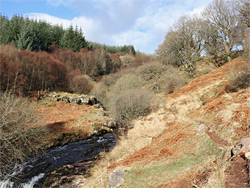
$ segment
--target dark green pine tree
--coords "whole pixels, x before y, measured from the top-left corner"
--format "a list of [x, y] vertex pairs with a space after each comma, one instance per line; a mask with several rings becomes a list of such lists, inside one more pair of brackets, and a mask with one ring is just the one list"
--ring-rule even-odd
[[10, 23], [7, 17], [0, 15], [0, 43], [1, 45], [5, 45], [11, 42], [11, 38]]
[[76, 27], [75, 31], [74, 46], [73, 51], [79, 51], [83, 48], [88, 46], [87, 43], [87, 41], [86, 41], [81, 28], [80, 29], [79, 31], [77, 27]]
[[64, 34], [64, 30], [61, 24], [61, 26], [56, 25], [58, 26], [51, 26], [50, 28], [51, 36], [51, 40], [52, 44], [54, 44], [58, 46], [59, 46], [62, 38]]
[[17, 37], [17, 40], [14, 40], [13, 42], [17, 48], [22, 50], [25, 49], [31, 49], [32, 44], [34, 43], [33, 38], [34, 40], [34, 36], [32, 36], [32, 23], [27, 21], [20, 30], [20, 31]]
[[77, 26], [75, 30], [74, 31], [72, 24], [64, 33], [61, 39], [60, 43], [60, 47], [65, 50], [66, 49], [72, 49], [72, 51], [77, 52], [75, 51], [80, 51], [81, 48], [87, 47], [87, 43], [83, 35], [82, 30], [78, 31], [78, 30]]
[[35, 22], [34, 29], [34, 34], [35, 38], [32, 40], [36, 42], [35, 44], [32, 44], [32, 50], [34, 51], [43, 50], [47, 51], [48, 49], [52, 44], [52, 35], [50, 31], [52, 26], [47, 23], [43, 21], [38, 21], [40, 22]]
[[29, 21], [28, 19], [25, 19], [21, 16], [15, 15], [11, 18], [10, 23], [10, 37], [11, 35], [10, 41], [14, 43], [18, 40], [19, 35], [21, 31], [21, 29], [25, 24], [25, 23]]

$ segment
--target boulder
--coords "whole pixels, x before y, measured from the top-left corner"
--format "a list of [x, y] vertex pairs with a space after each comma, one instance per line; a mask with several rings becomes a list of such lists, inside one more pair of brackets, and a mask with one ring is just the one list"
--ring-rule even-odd
[[90, 96], [89, 101], [88, 105], [89, 103], [89, 105], [93, 105], [97, 103], [97, 99], [93, 96]]
[[111, 172], [109, 176], [109, 188], [117, 188], [124, 182], [124, 178], [125, 172], [122, 168], [122, 170]]
[[62, 96], [61, 100], [65, 102], [70, 103], [69, 98], [66, 96]]
[[241, 155], [239, 156], [244, 156], [248, 159], [250, 159], [250, 137], [248, 138], [244, 138], [242, 139], [236, 144], [232, 150], [232, 155], [234, 156]]
[[109, 121], [107, 125], [107, 127], [111, 128], [115, 128], [116, 126], [116, 122], [112, 121]]
[[89, 98], [87, 97], [79, 96], [79, 100], [81, 101], [81, 104], [88, 104], [89, 102]]

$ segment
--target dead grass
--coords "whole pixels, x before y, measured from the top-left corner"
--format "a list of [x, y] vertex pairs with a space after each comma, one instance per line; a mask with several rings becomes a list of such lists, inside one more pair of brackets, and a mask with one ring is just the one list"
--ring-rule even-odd
[[[71, 134], [75, 134], [83, 138], [91, 134], [101, 128], [100, 126], [96, 126], [107, 122], [109, 118], [103, 116], [104, 111], [100, 109], [95, 108], [94, 106], [84, 105], [80, 105], [73, 103], [66, 103], [62, 101], [57, 102], [47, 99], [37, 102], [37, 114], [38, 112], [42, 118], [43, 116], [43, 121], [38, 125], [41, 127], [47, 127], [50, 132], [46, 135], [45, 135], [47, 142], [46, 144], [50, 145], [58, 138], [64, 133]], [[77, 94], [73, 94], [71, 95], [67, 93], [55, 93], [58, 95], [77, 96]]]
[[86, 183], [83, 187], [89, 188], [96, 187], [100, 188], [103, 187], [107, 187], [109, 170], [106, 168], [114, 162], [123, 158], [146, 146], [151, 143], [154, 138], [162, 134], [165, 129], [165, 123], [162, 119], [164, 118], [164, 110], [159, 108], [159, 111], [151, 114], [141, 120], [137, 120], [134, 125], [134, 128], [129, 131], [127, 137], [123, 137], [115, 148], [107, 154], [103, 154], [103, 158], [91, 171], [92, 175], [90, 179]]
[[[225, 93], [225, 87], [227, 80], [226, 76], [232, 65], [244, 64], [247, 62], [238, 58], [215, 70], [207, 74], [195, 79], [177, 91], [166, 97], [166, 103], [161, 111], [150, 115], [142, 120], [135, 121], [134, 128], [128, 132], [128, 139], [122, 138], [118, 146], [109, 153], [104, 155], [104, 159], [99, 162], [91, 171], [93, 176], [86, 183], [84, 187], [96, 187], [101, 188], [107, 187], [109, 172], [121, 169], [126, 169], [125, 180], [121, 187], [127, 188], [142, 187], [157, 187], [161, 188], [166, 187], [190, 187], [194, 186], [199, 187], [223, 187], [225, 179], [224, 171], [227, 167], [227, 161], [230, 157], [230, 151], [235, 141], [247, 135], [250, 121], [249, 116], [250, 93], [249, 89], [241, 90], [235, 93]], [[206, 124], [216, 136], [207, 133], [207, 129], [198, 130], [202, 123]], [[228, 144], [220, 144], [220, 140], [225, 140]]]
[[247, 62], [249, 63], [241, 64], [234, 64], [229, 72], [228, 71], [227, 77], [228, 81], [227, 90], [229, 92], [233, 92], [250, 87], [250, 61]]
[[[125, 178], [125, 183], [120, 187], [139, 187], [137, 188], [148, 186], [155, 187], [159, 186], [163, 184], [167, 184], [166, 188], [167, 187], [172, 187], [172, 182], [187, 176], [191, 171], [194, 177], [198, 173], [205, 169], [210, 167], [214, 160], [220, 156], [222, 152], [218, 147], [209, 137], [205, 135], [201, 135], [201, 137], [199, 138], [192, 137], [192, 139], [186, 140], [182, 149], [185, 148], [187, 149], [181, 152], [174, 148], [172, 150], [175, 156], [171, 155], [165, 155], [164, 158], [152, 159], [150, 163], [145, 164], [144, 162], [141, 164], [135, 161], [134, 162], [130, 169], [128, 169]], [[183, 142], [176, 140], [178, 141], [172, 143], [174, 147], [178, 147]], [[191, 176], [185, 180], [191, 184], [193, 180]], [[201, 143], [195, 144], [197, 140]], [[148, 153], [148, 155], [155, 155], [152, 153]], [[134, 155], [130, 156], [131, 159]], [[138, 171], [140, 173], [138, 176]], [[154, 157], [157, 158], [157, 156]]]

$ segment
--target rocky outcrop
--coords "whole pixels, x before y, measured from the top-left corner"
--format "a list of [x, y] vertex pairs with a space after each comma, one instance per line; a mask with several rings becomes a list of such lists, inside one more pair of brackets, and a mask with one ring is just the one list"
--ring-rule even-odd
[[93, 96], [87, 95], [71, 96], [56, 94], [48, 94], [41, 97], [39, 98], [42, 99], [49, 99], [55, 101], [61, 101], [69, 103], [83, 104], [88, 105], [96, 105], [96, 107], [101, 108], [103, 108], [103, 106], [100, 101], [99, 101]]
[[248, 138], [244, 138], [239, 141], [234, 147], [232, 150], [232, 156], [236, 156], [238, 155], [243, 156], [249, 160], [250, 160], [250, 137]]
[[249, 174], [250, 146], [250, 138], [243, 138], [237, 143], [231, 151], [232, 157], [232, 159], [229, 166], [226, 170], [225, 188], [233, 188], [237, 187], [244, 188], [248, 188], [250, 187], [249, 180]]

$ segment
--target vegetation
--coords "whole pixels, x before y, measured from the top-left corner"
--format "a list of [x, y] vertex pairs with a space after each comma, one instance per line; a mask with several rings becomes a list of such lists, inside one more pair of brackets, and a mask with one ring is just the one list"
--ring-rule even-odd
[[77, 28], [77, 26], [74, 30], [72, 26], [65, 30], [60, 26], [53, 26], [43, 21], [37, 21], [31, 20], [27, 18], [25, 19], [21, 16], [13, 16], [10, 21], [6, 16], [0, 16], [0, 44], [5, 45], [11, 43], [15, 45], [19, 49], [29, 49], [32, 51], [40, 51], [38, 50], [48, 51], [49, 47], [53, 44], [58, 45], [64, 49], [70, 48], [74, 51], [79, 51], [83, 48], [88, 46], [83, 35], [82, 31]]
[[189, 81], [189, 76], [184, 73], [171, 65], [165, 65], [159, 62], [153, 62], [140, 66], [138, 72], [138, 74], [144, 81], [145, 87], [156, 93], [161, 93], [168, 94], [174, 92]]
[[246, 64], [239, 67], [236, 67], [232, 68], [232, 69], [227, 76], [228, 78], [228, 82], [227, 91], [234, 92], [235, 92], [241, 89], [245, 89], [249, 87], [250, 87], [250, 68], [249, 64]]
[[146, 90], [138, 89], [129, 89], [117, 95], [112, 101], [110, 107], [110, 112], [115, 121], [120, 123], [126, 126], [131, 126], [130, 122], [134, 119], [147, 115], [151, 112], [153, 108], [153, 104], [155, 101], [155, 97], [153, 94]]
[[124, 125], [130, 126], [130, 122], [134, 119], [146, 115], [154, 109], [157, 105], [155, 93], [159, 93], [168, 94], [174, 92], [190, 80], [184, 73], [180, 71], [176, 68], [170, 65], [165, 65], [159, 62], [153, 62], [144, 64], [135, 68], [131, 68], [125, 69], [119, 72], [105, 76], [103, 78], [96, 86], [91, 92], [94, 95], [99, 99], [110, 112], [110, 116], [114, 118], [116, 122], [120, 123]]
[[[4, 16], [0, 16], [0, 54], [1, 58], [0, 65], [0, 100], [0, 175], [5, 175], [12, 164], [21, 162], [31, 154], [37, 150], [38, 143], [42, 142], [43, 130], [35, 128], [37, 124], [34, 107], [25, 99], [9, 94], [28, 94], [34, 91], [62, 91], [76, 93], [91, 93], [108, 108], [110, 115], [116, 122], [125, 126], [132, 127], [132, 120], [150, 114], [159, 104], [156, 95], [173, 93], [189, 81], [189, 76], [194, 77], [197, 68], [196, 63], [203, 60], [202, 54], [208, 55], [209, 62], [211, 58], [215, 66], [219, 67], [238, 55], [242, 48], [245, 57], [249, 59], [249, 2], [245, 0], [229, 1], [215, 0], [202, 12], [203, 18], [182, 16], [167, 33], [164, 41], [156, 51], [157, 58], [152, 58], [136, 51], [133, 46], [129, 45], [115, 47], [86, 41], [81, 29], [71, 27], [64, 29], [60, 26], [52, 26], [45, 22], [26, 19], [16, 15], [10, 20]], [[146, 120], [139, 122], [127, 140], [122, 137], [122, 143], [129, 143], [124, 149], [122, 144], [118, 146], [122, 151], [117, 152], [116, 158], [107, 159], [111, 165], [120, 158], [126, 162], [126, 155], [135, 153], [135, 162], [148, 158], [146, 168], [138, 168], [134, 166], [126, 172], [124, 186], [142, 187], [148, 184], [158, 186], [162, 183], [167, 183], [178, 173], [182, 175], [195, 167], [194, 173], [197, 174], [198, 169], [207, 168], [222, 155], [221, 149], [216, 145], [221, 145], [209, 131], [205, 130], [208, 126], [198, 123], [201, 117], [210, 121], [217, 127], [217, 123], [227, 128], [221, 136], [231, 131], [235, 127], [227, 122], [234, 122], [239, 128], [242, 124], [243, 118], [235, 118], [238, 112], [246, 113], [243, 117], [248, 117], [249, 109], [236, 110], [227, 109], [230, 113], [222, 111], [220, 115], [216, 110], [222, 110], [230, 103], [234, 103], [236, 99], [227, 102], [228, 96], [238, 97], [231, 93], [227, 93], [227, 98], [221, 98], [221, 102], [213, 98], [224, 96], [224, 91], [217, 95], [214, 91], [223, 88], [224, 73], [220, 71], [196, 80], [182, 89], [169, 96], [165, 106]], [[250, 69], [248, 64], [234, 67], [230, 65], [232, 70], [228, 75], [228, 91], [233, 92], [250, 87]], [[86, 133], [83, 127], [94, 132], [100, 128], [94, 125], [103, 113], [96, 110], [96, 114], [91, 112], [91, 120], [79, 110], [81, 117], [74, 127], [80, 132]], [[40, 105], [52, 107], [58, 103], [43, 101]], [[61, 125], [52, 122], [50, 129], [55, 130]], [[135, 150], [143, 149], [137, 156]], [[151, 164], [158, 157], [159, 163]], [[107, 164], [105, 163], [102, 173], [106, 170]], [[169, 177], [161, 181], [162, 175]], [[160, 146], [154, 147], [158, 142]], [[153, 149], [147, 151], [152, 145]], [[242, 97], [245, 101], [248, 97]], [[93, 124], [85, 124], [89, 121]], [[229, 65], [224, 71], [229, 69]], [[216, 85], [212, 84], [216, 81]], [[212, 115], [216, 114], [216, 118]], [[137, 144], [131, 147], [136, 142]]]
[[87, 49], [92, 51], [98, 49], [104, 50], [108, 53], [114, 54], [120, 52], [127, 53], [132, 55], [136, 54], [134, 47], [132, 45], [116, 46], [110, 46], [92, 42], [88, 42], [86, 41], [81, 28], [70, 26], [69, 28], [65, 29], [61, 26], [53, 26], [44, 21], [40, 21], [32, 20], [28, 18], [24, 18], [21, 16], [14, 15], [10, 20], [7, 17], [0, 15], [0, 45], [6, 45], [11, 43], [21, 50], [26, 49], [33, 51], [38, 51], [40, 50], [45, 51], [49, 51], [49, 47], [52, 45], [56, 45], [63, 49], [63, 50], [70, 49], [74, 52], [79, 51], [83, 48], [87, 48]]
[[94, 42], [90, 42], [89, 40], [88, 45], [88, 49], [91, 50], [99, 49], [103, 49], [107, 52], [112, 54], [120, 52], [123, 52], [127, 54], [136, 55], [136, 50], [135, 52], [134, 46], [130, 45], [118, 46], [113, 46], [102, 44], [101, 44]]
[[87, 79], [88, 75], [93, 78], [103, 75], [116, 72], [121, 67], [121, 63], [118, 54], [113, 54], [111, 55], [102, 50], [89, 51], [83, 48], [80, 52], [73, 52], [70, 50], [63, 51], [63, 50], [54, 46], [50, 47], [50, 53], [44, 52], [33, 52], [26, 50], [22, 50], [20, 51], [10, 44], [5, 46], [1, 46], [0, 50], [1, 58], [0, 64], [1, 88], [2, 91], [7, 91], [12, 89], [16, 92], [25, 93], [32, 91], [45, 90], [62, 90], [88, 93], [91, 88], [91, 79]]
[[37, 151], [37, 147], [39, 143], [42, 143], [43, 139], [41, 135], [45, 131], [34, 127], [38, 124], [38, 119], [35, 114], [34, 106], [29, 103], [28, 100], [20, 97], [16, 97], [8, 93], [0, 93], [0, 144], [0, 175], [2, 176], [8, 173], [9, 168], [13, 165], [17, 163], [23, 162], [28, 156]]
[[160, 61], [166, 64], [171, 64], [178, 67], [183, 67], [191, 76], [195, 76], [196, 62], [200, 60], [202, 54], [212, 55], [213, 57], [214, 64], [218, 67], [224, 64], [234, 58], [242, 47], [246, 54], [249, 54], [248, 27], [249, 29], [249, 2], [244, 0], [233, 1], [215, 0], [203, 11], [202, 18], [196, 16], [190, 17], [185, 16], [180, 18], [166, 34], [164, 42], [160, 45], [156, 51], [156, 53]]

